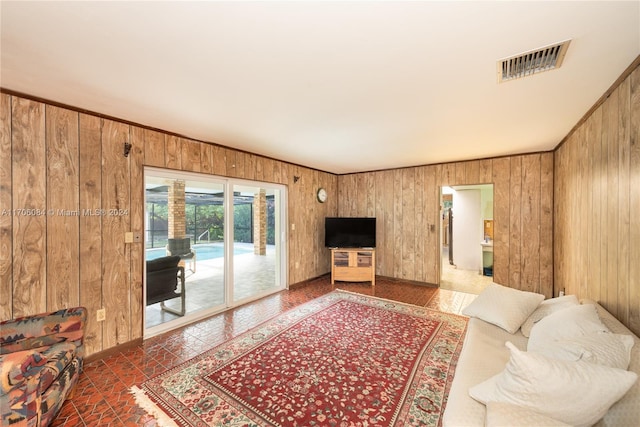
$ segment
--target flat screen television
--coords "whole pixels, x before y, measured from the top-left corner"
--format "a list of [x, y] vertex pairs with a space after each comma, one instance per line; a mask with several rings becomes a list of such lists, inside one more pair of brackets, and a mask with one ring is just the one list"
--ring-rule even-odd
[[325, 247], [334, 248], [340, 247], [345, 248], [374, 248], [376, 245], [376, 218], [352, 217], [325, 217]]

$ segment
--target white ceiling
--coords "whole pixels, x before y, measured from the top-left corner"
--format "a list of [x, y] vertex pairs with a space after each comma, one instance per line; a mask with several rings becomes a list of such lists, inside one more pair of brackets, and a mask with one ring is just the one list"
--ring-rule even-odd
[[[187, 136], [335, 173], [365, 171], [549, 150], [553, 149], [640, 53], [640, 1], [437, 2], [302, 1], [136, 2], [57, 2], [1, 1], [1, 88], [10, 90]], [[499, 59], [568, 39], [572, 40], [562, 68], [497, 85], [496, 64]]]

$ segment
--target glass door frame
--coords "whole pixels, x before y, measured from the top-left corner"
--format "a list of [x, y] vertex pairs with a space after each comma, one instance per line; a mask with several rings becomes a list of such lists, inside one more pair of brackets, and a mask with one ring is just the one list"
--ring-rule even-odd
[[[143, 192], [145, 187], [148, 176], [171, 179], [177, 179], [195, 181], [200, 181], [222, 185], [224, 194], [224, 300], [223, 304], [189, 314], [188, 312], [182, 317], [148, 328], [146, 326], [146, 291], [147, 287], [146, 256], [142, 258], [143, 266], [143, 340], [211, 316], [229, 309], [283, 290], [288, 288], [288, 236], [287, 232], [288, 190], [286, 185], [227, 177], [196, 172], [173, 170], [155, 167], [145, 166], [143, 176]], [[274, 288], [256, 295], [249, 299], [234, 301], [233, 296], [233, 266], [234, 212], [233, 205], [234, 199], [233, 188], [238, 185], [265, 188], [276, 191], [279, 195], [279, 212], [276, 212], [276, 239], [280, 238], [276, 258], [276, 277], [279, 281]], [[142, 233], [143, 237], [143, 255], [146, 249], [146, 233]], [[146, 215], [146, 195], [143, 199], [145, 204], [143, 211]]]

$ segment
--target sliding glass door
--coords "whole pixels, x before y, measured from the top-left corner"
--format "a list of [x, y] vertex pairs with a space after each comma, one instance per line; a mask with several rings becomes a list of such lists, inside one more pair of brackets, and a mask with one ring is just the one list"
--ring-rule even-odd
[[286, 288], [286, 240], [283, 234], [285, 217], [286, 187], [278, 185], [236, 180], [208, 175], [147, 168], [145, 172], [145, 327], [145, 336], [151, 336], [207, 316], [225, 309]]
[[234, 255], [233, 260], [233, 287], [232, 298], [235, 303], [253, 299], [272, 292], [277, 289], [282, 281], [281, 268], [282, 257], [281, 226], [281, 205], [282, 199], [281, 192], [278, 188], [252, 185], [241, 183], [233, 186], [233, 215], [234, 219], [233, 236]]

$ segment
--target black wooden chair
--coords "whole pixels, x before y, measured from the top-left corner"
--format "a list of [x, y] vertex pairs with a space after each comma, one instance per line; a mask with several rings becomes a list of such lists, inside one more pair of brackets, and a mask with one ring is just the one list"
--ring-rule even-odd
[[[186, 295], [184, 267], [178, 265], [180, 261], [180, 256], [167, 256], [152, 260], [146, 261], [147, 293], [146, 304], [151, 305], [160, 302], [162, 310], [181, 316], [185, 315], [185, 299]], [[177, 310], [165, 306], [164, 301], [176, 298], [181, 297], [181, 309]], [[178, 278], [180, 281], [180, 293], [177, 292], [178, 286]]]
[[196, 272], [196, 267], [195, 263], [196, 259], [196, 255], [195, 251], [191, 248], [190, 241], [190, 237], [184, 238], [169, 238], [168, 243], [166, 249], [167, 255], [175, 255], [179, 256], [181, 260], [189, 260], [189, 270], [194, 273]]

